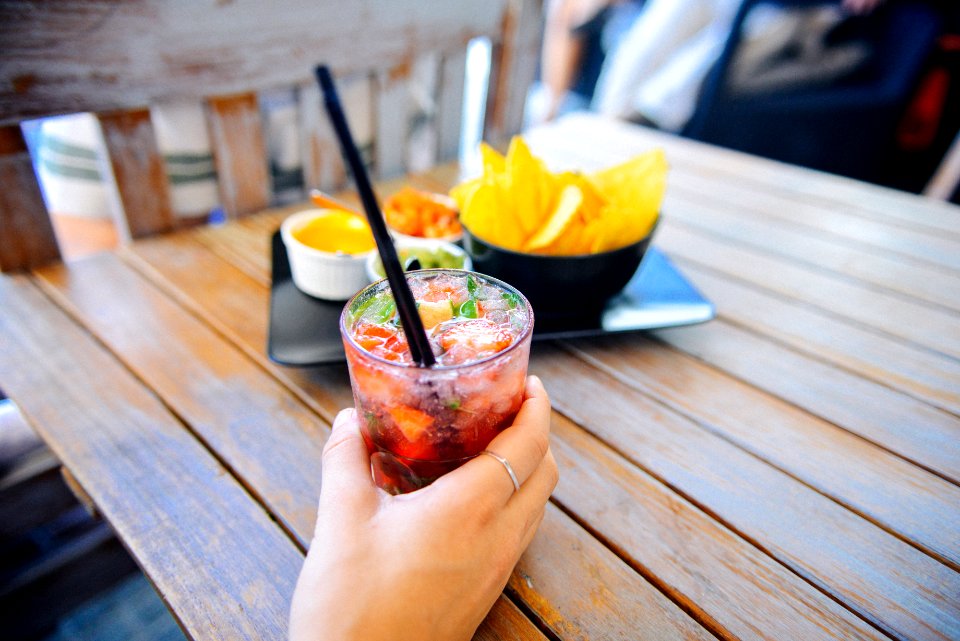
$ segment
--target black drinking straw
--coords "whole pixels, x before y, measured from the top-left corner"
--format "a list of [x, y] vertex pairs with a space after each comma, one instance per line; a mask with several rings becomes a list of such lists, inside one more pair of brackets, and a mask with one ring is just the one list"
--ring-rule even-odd
[[395, 300], [409, 348], [414, 361], [424, 368], [435, 364], [435, 359], [413, 297], [406, 279], [395, 248], [388, 232], [368, 175], [349, 129], [329, 68], [325, 65], [320, 65], [314, 70], [323, 94], [326, 108], [340, 143], [341, 151], [352, 173], [377, 245], [378, 250]]

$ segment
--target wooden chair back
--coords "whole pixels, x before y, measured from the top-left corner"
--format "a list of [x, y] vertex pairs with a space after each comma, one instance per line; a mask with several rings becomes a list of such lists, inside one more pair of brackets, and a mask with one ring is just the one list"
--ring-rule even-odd
[[[498, 142], [521, 129], [524, 95], [536, 72], [540, 33], [540, 0], [351, 0], [279, 0], [271, 3], [252, 0], [135, 0], [113, 3], [90, 3], [79, 0], [38, 3], [24, 0], [0, 3], [0, 37], [4, 51], [0, 66], [0, 216], [0, 270], [26, 269], [61, 256], [20, 126], [24, 120], [77, 112], [95, 113], [103, 133], [115, 220], [122, 238], [129, 239], [171, 230], [178, 225], [171, 208], [166, 172], [151, 120], [151, 106], [184, 99], [202, 101], [212, 148], [221, 203], [227, 217], [237, 217], [269, 206], [271, 192], [258, 95], [265, 91], [293, 87], [298, 98], [305, 186], [331, 188], [345, 179], [338, 149], [322, 108], [312, 71], [317, 63], [329, 64], [337, 77], [367, 83], [373, 142], [373, 172], [380, 177], [403, 173], [411, 126], [428, 117], [433, 133], [430, 153], [437, 161], [455, 157], [460, 137], [467, 44], [476, 37], [487, 37], [493, 43], [483, 137]], [[427, 110], [415, 111], [408, 86], [414, 73], [431, 78]]]

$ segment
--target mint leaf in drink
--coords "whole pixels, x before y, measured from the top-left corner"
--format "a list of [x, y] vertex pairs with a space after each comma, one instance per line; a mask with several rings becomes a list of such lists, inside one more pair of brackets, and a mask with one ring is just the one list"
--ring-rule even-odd
[[512, 292], [504, 291], [502, 293], [502, 297], [508, 304], [510, 309], [514, 309], [518, 307], [520, 303], [519, 297], [516, 293]]
[[355, 319], [363, 319], [376, 324], [383, 324], [390, 320], [396, 310], [396, 305], [394, 300], [390, 294], [381, 294], [372, 297], [365, 301], [353, 312], [352, 317]]
[[475, 281], [477, 280], [469, 273], [466, 278], [467, 291], [472, 299], [475, 299], [480, 288], [479, 284]]
[[465, 318], [475, 319], [479, 317], [477, 302], [475, 298], [471, 298], [460, 305], [458, 315]]

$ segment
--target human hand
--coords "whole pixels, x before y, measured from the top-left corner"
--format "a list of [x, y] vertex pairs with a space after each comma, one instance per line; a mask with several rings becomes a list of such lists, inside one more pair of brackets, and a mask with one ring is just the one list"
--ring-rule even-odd
[[343, 410], [337, 417], [323, 453], [322, 484], [316, 530], [294, 594], [290, 618], [291, 641], [400, 640], [404, 639], [456, 641], [470, 638], [506, 585], [509, 575], [536, 532], [559, 475], [549, 445], [550, 403], [540, 379], [528, 377], [524, 402], [512, 426], [500, 433], [486, 449], [508, 459], [522, 487], [517, 492], [503, 465], [490, 456], [479, 456], [415, 493], [393, 496], [377, 488], [371, 479], [369, 455], [359, 433], [355, 410]]

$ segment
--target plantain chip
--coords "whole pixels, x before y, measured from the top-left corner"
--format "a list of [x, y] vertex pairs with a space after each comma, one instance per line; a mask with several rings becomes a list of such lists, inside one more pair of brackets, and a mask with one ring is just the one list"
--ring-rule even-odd
[[579, 172], [550, 172], [542, 160], [534, 156], [522, 138], [518, 136], [512, 139], [505, 157], [486, 144], [481, 145], [483, 175], [458, 185], [450, 192], [460, 209], [461, 222], [476, 236], [493, 244], [512, 250], [555, 255], [573, 255], [612, 250], [636, 242], [649, 234], [658, 217], [666, 186], [667, 163], [663, 151], [658, 149], [637, 156], [625, 162], [587, 175]]
[[555, 243], [570, 226], [577, 221], [579, 212], [584, 200], [584, 194], [578, 186], [571, 184], [563, 188], [552, 213], [548, 218], [546, 222], [527, 242], [524, 247], [525, 251], [537, 253]]

